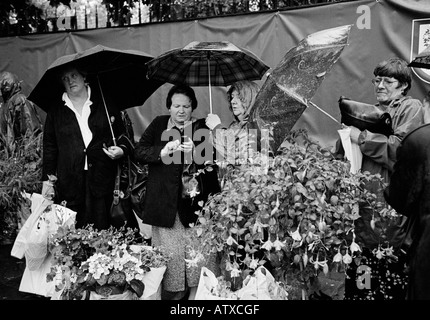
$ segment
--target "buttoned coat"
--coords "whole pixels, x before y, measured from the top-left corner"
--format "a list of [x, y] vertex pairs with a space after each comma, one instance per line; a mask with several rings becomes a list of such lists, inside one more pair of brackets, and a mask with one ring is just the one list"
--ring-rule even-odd
[[[85, 189], [84, 180], [84, 173], [85, 155], [87, 155], [89, 184], [92, 195], [96, 197], [101, 197], [113, 192], [118, 160], [113, 160], [106, 155], [103, 150], [103, 144], [110, 146], [114, 144], [102, 98], [100, 92], [91, 87], [91, 111], [88, 122], [93, 138], [86, 149], [75, 113], [60, 99], [55, 107], [50, 109], [46, 118], [43, 136], [43, 155], [42, 180], [48, 180], [47, 175], [56, 175], [58, 179], [56, 183], [56, 202], [66, 201], [71, 206], [82, 204], [85, 200], [80, 196]], [[119, 111], [113, 108], [111, 104], [107, 103], [109, 110], [110, 118], [115, 136], [120, 137], [125, 131]], [[123, 140], [119, 139], [116, 144], [123, 149], [126, 155], [130, 149]]]

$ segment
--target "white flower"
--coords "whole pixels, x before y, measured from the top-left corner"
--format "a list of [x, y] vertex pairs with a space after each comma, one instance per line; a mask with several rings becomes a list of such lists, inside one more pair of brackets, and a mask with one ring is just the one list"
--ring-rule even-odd
[[241, 270], [239, 270], [239, 264], [238, 266], [237, 262], [234, 262], [231, 267], [232, 267], [230, 273], [232, 278], [237, 277], [239, 277], [241, 272]]
[[192, 198], [193, 198], [201, 192], [197, 191], [197, 186], [193, 186], [195, 187], [189, 191], [187, 191], [189, 194], [191, 199]]
[[258, 268], [259, 264], [258, 265], [259, 259], [255, 259], [254, 256], [253, 257], [250, 261], [249, 266], [249, 268], [254, 269]]
[[318, 223], [318, 228], [320, 232], [324, 232], [326, 229], [326, 225], [325, 221], [321, 218], [319, 222]]
[[343, 259], [342, 255], [338, 249], [338, 253], [333, 257], [333, 262], [341, 262]]
[[278, 237], [277, 237], [276, 241], [272, 243], [272, 245], [275, 249], [275, 251], [280, 251], [282, 248], [283, 247], [285, 246], [285, 243], [280, 241]]
[[269, 251], [272, 249], [273, 245], [273, 244], [270, 240], [269, 238], [261, 247], [261, 248], [266, 250]]
[[377, 259], [382, 259], [385, 255], [384, 250], [379, 246], [378, 245], [378, 249], [373, 249], [373, 251], [372, 251], [374, 255], [375, 255]]
[[289, 232], [290, 235], [294, 241], [301, 241], [302, 239], [302, 237], [299, 231], [299, 227], [293, 232]]
[[264, 227], [266, 227], [269, 225], [267, 224], [260, 223], [262, 222], [257, 218], [254, 224], [253, 229], [253, 234], [262, 232]]
[[352, 257], [350, 256], [348, 252], [343, 256], [343, 262], [346, 264], [350, 264], [352, 261]]
[[352, 254], [356, 251], [361, 251], [361, 249], [359, 245], [353, 240], [350, 246], [350, 249]]

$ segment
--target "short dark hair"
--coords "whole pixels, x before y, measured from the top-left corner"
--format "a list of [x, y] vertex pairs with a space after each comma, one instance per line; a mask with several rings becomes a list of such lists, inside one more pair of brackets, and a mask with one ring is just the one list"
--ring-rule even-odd
[[407, 84], [407, 87], [403, 91], [403, 95], [407, 94], [411, 87], [411, 72], [407, 62], [405, 60], [395, 57], [381, 62], [375, 67], [374, 72], [373, 72], [375, 76], [379, 76], [392, 77], [399, 81], [400, 84]]
[[169, 110], [172, 104], [172, 96], [175, 94], [182, 94], [190, 98], [191, 102], [192, 110], [196, 109], [198, 104], [196, 96], [194, 91], [190, 86], [186, 85], [174, 85], [169, 91], [166, 100], [166, 105]]
[[62, 78], [65, 73], [71, 70], [75, 70], [79, 72], [84, 78], [86, 78], [88, 74], [84, 69], [76, 64], [70, 63], [71, 64], [67, 64], [60, 68], [59, 69], [57, 73], [59, 82], [62, 84]]

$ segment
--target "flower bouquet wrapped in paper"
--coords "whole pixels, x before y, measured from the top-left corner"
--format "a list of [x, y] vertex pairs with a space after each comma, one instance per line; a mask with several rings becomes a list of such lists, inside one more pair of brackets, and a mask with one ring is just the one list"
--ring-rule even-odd
[[70, 300], [95, 299], [125, 299], [130, 300], [147, 298], [159, 290], [153, 286], [160, 286], [164, 271], [156, 279], [144, 279], [155, 269], [165, 267], [169, 258], [162, 249], [136, 244], [134, 237], [135, 232], [131, 229], [125, 230], [112, 228], [100, 231], [94, 230], [91, 225], [81, 229], [59, 229], [57, 233], [50, 241], [50, 249], [54, 257], [54, 262], [51, 270], [47, 275], [48, 281], [54, 281], [56, 293], [53, 299]]

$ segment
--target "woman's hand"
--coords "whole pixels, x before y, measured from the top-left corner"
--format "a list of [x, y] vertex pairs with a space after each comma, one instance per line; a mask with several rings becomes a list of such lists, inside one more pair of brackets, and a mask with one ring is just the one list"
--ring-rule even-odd
[[178, 148], [180, 144], [179, 140], [175, 140], [173, 141], [169, 141], [164, 147], [161, 151], [160, 154], [161, 157], [164, 157], [178, 150]]
[[221, 124], [221, 121], [218, 115], [214, 114], [208, 114], [205, 121], [207, 127], [211, 130], [213, 130], [216, 126]]
[[179, 145], [178, 150], [183, 152], [186, 153], [192, 152], [194, 148], [194, 144], [191, 138], [187, 137], [188, 140], [183, 142], [183, 143]]
[[358, 143], [359, 136], [361, 132], [361, 131], [357, 128], [353, 126], [349, 126], [350, 130], [351, 128], [350, 136], [351, 142], [359, 144]]
[[124, 151], [120, 147], [116, 146], [111, 146], [107, 148], [106, 145], [104, 145], [103, 150], [107, 156], [108, 156], [113, 160], [119, 159], [120, 158], [124, 155]]

